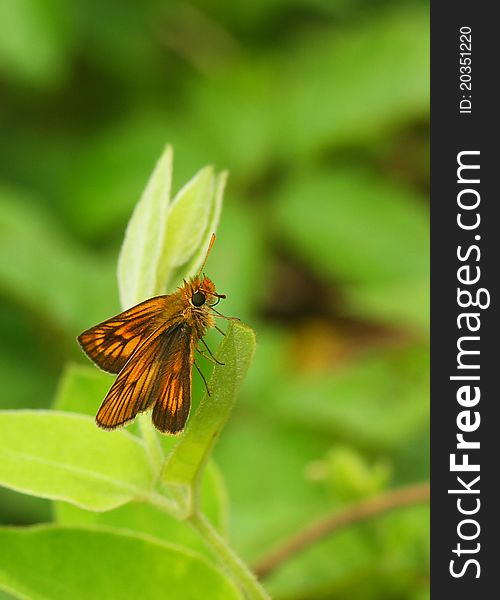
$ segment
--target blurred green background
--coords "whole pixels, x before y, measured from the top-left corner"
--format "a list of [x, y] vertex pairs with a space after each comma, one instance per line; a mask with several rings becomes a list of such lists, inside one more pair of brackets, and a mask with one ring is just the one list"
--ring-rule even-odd
[[[324, 0], [265, 0], [171, 2], [119, 0], [0, 0], [0, 350], [1, 408], [50, 407], [61, 373], [68, 361], [86, 363], [74, 339], [80, 331], [119, 311], [115, 270], [126, 222], [166, 142], [173, 143], [175, 190], [207, 163], [231, 171], [221, 223], [207, 271], [227, 298], [222, 311], [240, 317], [258, 332], [258, 353], [237, 407], [216, 449], [216, 459], [225, 478], [231, 505], [230, 530], [234, 545], [251, 564], [293, 532], [322, 515], [387, 488], [424, 480], [428, 477], [428, 49], [428, 5], [422, 1]], [[282, 600], [371, 599], [423, 599], [428, 597], [428, 510], [420, 505], [345, 530], [313, 546], [265, 580], [275, 597]], [[51, 520], [50, 503], [0, 490], [0, 522], [20, 524]]]

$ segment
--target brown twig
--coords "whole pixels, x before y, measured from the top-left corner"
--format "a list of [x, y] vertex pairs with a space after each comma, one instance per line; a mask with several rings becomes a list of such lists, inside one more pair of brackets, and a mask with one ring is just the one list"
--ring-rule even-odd
[[288, 559], [306, 549], [319, 540], [349, 525], [360, 522], [385, 513], [390, 510], [428, 501], [430, 494], [429, 482], [425, 482], [390, 491], [379, 496], [362, 501], [350, 507], [343, 511], [328, 515], [319, 521], [306, 527], [286, 540], [277, 548], [264, 557], [254, 566], [253, 571], [257, 576], [262, 578], [268, 575]]

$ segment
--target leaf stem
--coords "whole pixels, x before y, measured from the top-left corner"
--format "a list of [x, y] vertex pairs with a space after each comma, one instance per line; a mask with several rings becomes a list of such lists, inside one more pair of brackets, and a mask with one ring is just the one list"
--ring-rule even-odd
[[256, 577], [247, 566], [228, 544], [227, 542], [208, 520], [203, 513], [197, 512], [190, 517], [189, 521], [198, 532], [207, 545], [210, 547], [221, 563], [231, 575], [249, 600], [270, 600], [270, 596], [258, 581]]
[[166, 497], [162, 494], [158, 492], [154, 491], [144, 498], [144, 499], [157, 508], [162, 511], [179, 520], [181, 520], [182, 516], [179, 510], [178, 504], [173, 500]]

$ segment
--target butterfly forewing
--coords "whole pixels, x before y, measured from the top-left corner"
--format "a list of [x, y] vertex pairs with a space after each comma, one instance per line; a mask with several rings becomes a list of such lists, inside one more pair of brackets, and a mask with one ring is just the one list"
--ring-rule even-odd
[[148, 337], [162, 326], [165, 322], [170, 302], [169, 297], [165, 295], [152, 298], [117, 315], [83, 332], [77, 339], [88, 356], [102, 369], [111, 373], [119, 373], [123, 368], [130, 357]]
[[[112, 429], [126, 423], [140, 413], [154, 405], [154, 412], [158, 417], [158, 425], [153, 414], [155, 424], [161, 431], [174, 433], [182, 429], [189, 413], [191, 373], [191, 337], [190, 328], [181, 323], [158, 329], [141, 345], [122, 369], [99, 409], [96, 420], [102, 428]], [[188, 382], [188, 388], [178, 382], [179, 378]], [[182, 353], [182, 366], [180, 362]], [[157, 408], [160, 403], [162, 408]]]

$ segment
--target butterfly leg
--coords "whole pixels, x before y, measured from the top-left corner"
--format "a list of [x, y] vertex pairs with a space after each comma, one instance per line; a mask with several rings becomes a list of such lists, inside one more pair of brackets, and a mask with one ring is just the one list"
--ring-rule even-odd
[[196, 351], [204, 358], [210, 361], [211, 363], [220, 365], [224, 365], [224, 363], [222, 363], [213, 358], [209, 355], [206, 354], [201, 350], [197, 348], [196, 347]]
[[217, 325], [214, 325], [214, 328], [225, 337], [225, 335], [226, 335], [224, 331], [220, 329]]
[[228, 321], [240, 321], [240, 319], [236, 317], [228, 317], [224, 315], [215, 309], [211, 306], [212, 313], [215, 313], [211, 316], [213, 316], [216, 318], [222, 318]]
[[198, 366], [195, 360], [193, 363], [201, 377], [204, 383], [208, 396], [211, 396], [209, 388], [205, 377], [203, 373]]
[[210, 356], [210, 357], [206, 356], [201, 350], [197, 349], [200, 354], [215, 364], [221, 365], [225, 364], [221, 362], [215, 358], [215, 357], [206, 343], [202, 337], [200, 341], [203, 343], [203, 344], [208, 352]]

